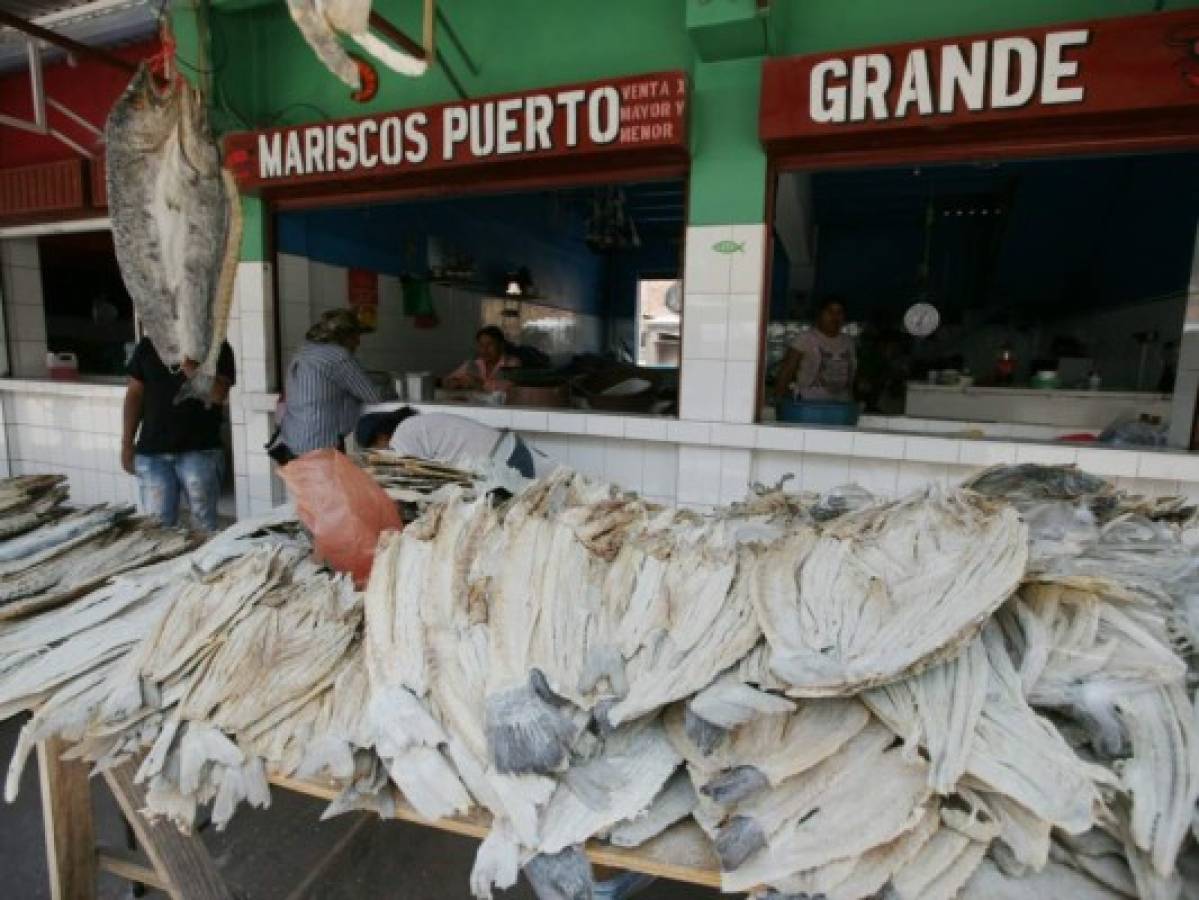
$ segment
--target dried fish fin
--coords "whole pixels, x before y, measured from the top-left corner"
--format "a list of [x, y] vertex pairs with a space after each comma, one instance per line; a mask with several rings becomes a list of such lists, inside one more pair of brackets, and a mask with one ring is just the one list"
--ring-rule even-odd
[[675, 773], [643, 813], [615, 824], [608, 835], [609, 842], [618, 847], [638, 847], [660, 834], [673, 825], [690, 815], [698, 801], [691, 780], [686, 771], [681, 770]]
[[688, 711], [705, 721], [726, 730], [730, 730], [759, 716], [784, 714], [795, 711], [796, 705], [793, 701], [757, 689], [745, 683], [734, 672], [727, 672], [688, 701]]
[[594, 900], [594, 881], [592, 877], [590, 863], [581, 847], [576, 846], [567, 848], [555, 854], [538, 854], [524, 864], [523, 871], [539, 900]]
[[479, 847], [470, 876], [470, 888], [473, 896], [479, 900], [492, 900], [494, 887], [504, 891], [514, 886], [519, 877], [521, 852], [519, 843], [507, 820], [500, 818], [494, 820], [488, 834]]

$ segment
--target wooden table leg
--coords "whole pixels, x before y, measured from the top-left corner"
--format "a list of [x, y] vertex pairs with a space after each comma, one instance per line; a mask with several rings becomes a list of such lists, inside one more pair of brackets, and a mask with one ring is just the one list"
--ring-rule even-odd
[[165, 821], [150, 822], [139, 811], [145, 807], [145, 790], [133, 781], [136, 765], [130, 762], [104, 772], [104, 777], [127, 820], [137, 835], [139, 847], [146, 855], [155, 871], [166, 884], [168, 894], [176, 900], [233, 900], [233, 896], [199, 836], [182, 834], [172, 823]]
[[79, 762], [64, 762], [60, 757], [67, 748], [61, 740], [54, 738], [37, 746], [48, 869], [52, 900], [94, 900], [96, 893], [96, 849], [87, 765]]

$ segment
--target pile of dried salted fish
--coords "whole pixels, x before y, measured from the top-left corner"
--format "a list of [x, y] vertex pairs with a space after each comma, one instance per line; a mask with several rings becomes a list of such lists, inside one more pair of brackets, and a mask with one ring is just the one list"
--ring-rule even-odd
[[0, 621], [12, 620], [66, 603], [103, 583], [114, 575], [183, 553], [198, 544], [198, 537], [183, 531], [160, 527], [147, 520], [134, 517], [132, 507], [100, 505], [74, 511], [66, 505], [67, 495], [60, 476], [27, 476], [0, 481]]
[[309, 559], [311, 543], [285, 512], [239, 525], [188, 555], [127, 574], [78, 601], [29, 619], [0, 626], [0, 718], [27, 707], [36, 711], [24, 728], [9, 773], [6, 792], [11, 799], [33, 743], [55, 734], [76, 742], [70, 756], [91, 760], [102, 768], [141, 756], [137, 778], [148, 783], [147, 810], [189, 828], [200, 803], [214, 802], [213, 820], [222, 825], [240, 802], [267, 803], [266, 772], [353, 775], [356, 732], [351, 721], [364, 704], [365, 675], [359, 654], [352, 653], [361, 621], [361, 598], [344, 577], [323, 572]]
[[5, 541], [23, 534], [65, 514], [68, 491], [63, 485], [66, 477], [58, 475], [33, 475], [0, 479], [0, 541]]
[[428, 496], [445, 487], [454, 485], [472, 489], [481, 477], [476, 473], [463, 469], [428, 460], [396, 454], [388, 450], [368, 449], [359, 454], [360, 461], [365, 469], [393, 498], [413, 502], [425, 500]]
[[712, 515], [661, 507], [564, 470], [512, 492], [491, 492], [489, 481], [439, 485], [414, 523], [382, 539], [365, 595], [310, 563], [303, 537], [272, 532], [229, 532], [182, 561], [132, 574], [77, 602], [0, 631], [0, 714], [34, 707], [13, 771], [35, 739], [60, 733], [99, 766], [138, 756], [151, 811], [188, 826], [202, 802], [224, 823], [240, 801], [266, 803], [269, 774], [333, 778], [343, 789], [328, 813], [369, 808], [387, 816], [402, 799], [428, 818], [485, 811], [493, 822], [469, 880], [478, 898], [514, 883], [522, 870], [541, 898], [588, 898], [593, 888], [583, 845], [594, 838], [631, 848], [669, 839], [694, 843], [719, 864], [725, 891], [778, 898], [1180, 897], [1183, 871], [1196, 871], [1199, 746], [1190, 662], [1199, 643], [1199, 530], [1187, 505], [1126, 496], [1103, 481], [1069, 469], [1011, 467], [987, 471], [963, 488], [880, 502], [852, 490], [817, 499], [767, 491]]

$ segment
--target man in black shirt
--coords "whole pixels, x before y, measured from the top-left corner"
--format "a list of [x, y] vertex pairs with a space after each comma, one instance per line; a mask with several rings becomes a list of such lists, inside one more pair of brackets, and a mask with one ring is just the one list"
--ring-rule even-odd
[[149, 338], [142, 338], [132, 356], [127, 369], [129, 378], [124, 402], [121, 459], [125, 471], [138, 477], [143, 510], [171, 527], [178, 522], [180, 488], [186, 492], [193, 520], [208, 531], [215, 531], [224, 457], [220, 434], [225, 402], [236, 375], [232, 350], [227, 342], [222, 345], [209, 406], [194, 398], [175, 404], [175, 398], [190, 373], [182, 369], [173, 371], [164, 365]]

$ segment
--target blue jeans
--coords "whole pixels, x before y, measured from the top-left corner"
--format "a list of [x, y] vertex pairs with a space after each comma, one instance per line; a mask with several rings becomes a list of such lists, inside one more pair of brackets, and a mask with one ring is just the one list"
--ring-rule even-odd
[[206, 450], [148, 455], [136, 454], [135, 469], [139, 483], [141, 504], [144, 512], [157, 518], [166, 526], [175, 526], [178, 521], [180, 493], [185, 491], [194, 522], [207, 531], [214, 532], [218, 526], [218, 507], [224, 463], [224, 451], [219, 448]]

